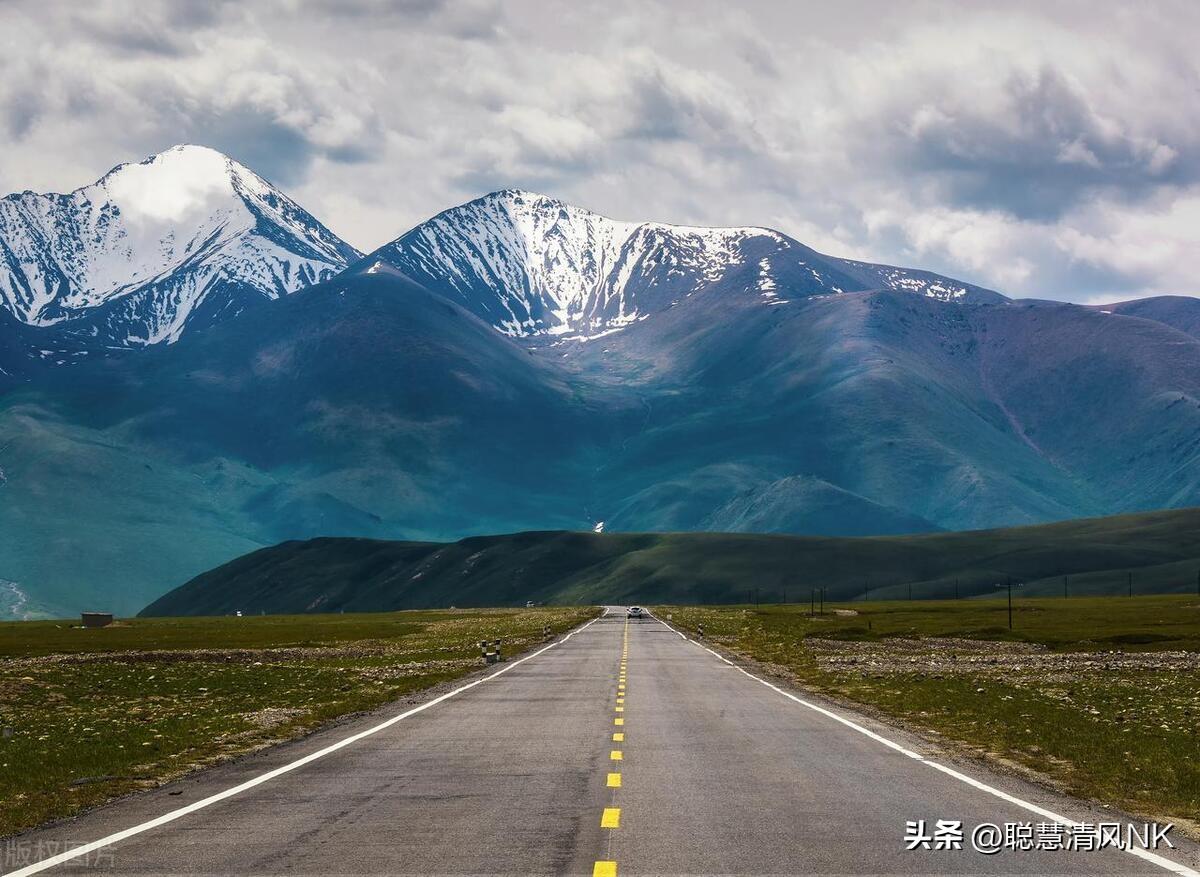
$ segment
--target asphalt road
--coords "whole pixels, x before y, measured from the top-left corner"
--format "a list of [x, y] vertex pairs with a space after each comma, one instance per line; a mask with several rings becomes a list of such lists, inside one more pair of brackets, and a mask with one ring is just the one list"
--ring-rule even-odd
[[[568, 874], [601, 875], [878, 873], [883, 874], [1166, 874], [1168, 865], [1118, 851], [1004, 851], [990, 856], [970, 850], [970, 830], [979, 823], [1051, 822], [1031, 807], [1090, 823], [1113, 819], [1112, 814], [973, 767], [962, 768], [903, 733], [770, 686], [651, 618], [626, 622], [623, 612], [597, 620], [565, 640], [416, 710], [398, 707], [94, 811], [76, 820], [24, 836], [6, 853], [40, 860], [16, 874], [77, 871], [138, 874]], [[963, 850], [905, 850], [906, 821], [961, 820], [967, 831]], [[1194, 866], [1195, 846], [1167, 854]], [[52, 864], [66, 850], [83, 854]]]

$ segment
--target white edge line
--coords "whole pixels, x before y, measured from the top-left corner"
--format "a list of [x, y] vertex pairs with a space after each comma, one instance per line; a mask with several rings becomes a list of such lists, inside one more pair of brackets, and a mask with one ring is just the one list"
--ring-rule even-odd
[[[1077, 828], [1081, 823], [1022, 799], [975, 779], [952, 768], [931, 760], [888, 739], [855, 722], [816, 704], [805, 700], [751, 673], [700, 642], [690, 638], [660, 619], [656, 619], [665, 626], [743, 674], [791, 700], [838, 722], [853, 730], [914, 760], [923, 763], [972, 787], [1052, 821], [1070, 828]], [[1122, 851], [1183, 877], [1200, 877], [1200, 872], [1151, 851], [1135, 847], [1130, 847]]]
[[388, 728], [399, 722], [479, 685], [493, 680], [514, 668], [565, 642], [599, 620], [600, 616], [573, 630], [560, 639], [524, 657], [510, 663], [496, 672], [459, 687], [408, 710], [370, 728], [352, 735], [294, 761], [266, 772], [237, 785], [150, 820], [8, 873], [5, 877], [23, 877], [37, 873], [176, 820], [213, 804], [234, 796], [296, 769]]

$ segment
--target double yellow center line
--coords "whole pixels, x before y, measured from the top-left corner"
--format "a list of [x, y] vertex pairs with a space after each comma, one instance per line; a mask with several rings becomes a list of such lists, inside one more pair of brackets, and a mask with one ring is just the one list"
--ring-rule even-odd
[[[623, 751], [618, 745], [625, 743], [625, 704], [629, 639], [629, 622], [626, 618], [623, 636], [622, 651], [615, 698], [613, 723], [616, 730], [612, 732], [612, 743], [618, 746], [610, 751], [610, 760], [613, 769], [608, 772], [606, 786], [610, 789], [618, 789], [622, 787], [622, 773], [620, 769], [623, 759]], [[616, 806], [616, 791], [611, 793], [612, 806], [603, 808], [600, 825], [602, 829], [619, 829], [621, 821], [621, 808]], [[594, 863], [593, 877], [617, 877], [617, 863], [613, 860], [599, 860]]]

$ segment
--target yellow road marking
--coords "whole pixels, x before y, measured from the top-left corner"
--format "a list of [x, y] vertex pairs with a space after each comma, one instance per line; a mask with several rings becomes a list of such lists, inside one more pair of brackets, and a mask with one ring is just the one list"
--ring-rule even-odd
[[624, 732], [615, 732], [612, 736], [613, 742], [624, 742]]
[[610, 760], [617, 761], [623, 760], [623, 754], [621, 750], [612, 750], [610, 753]]
[[615, 772], [611, 772], [607, 774], [607, 787], [614, 788], [619, 788], [622, 784], [622, 777], [621, 773]]
[[614, 725], [619, 726], [623, 726], [625, 721], [624, 718], [614, 718]]
[[624, 711], [624, 707], [622, 706], [616, 706], [614, 711], [620, 713]]
[[593, 870], [593, 877], [617, 877], [617, 863], [613, 861], [600, 860], [595, 862]]
[[611, 807], [604, 809], [601, 822], [601, 828], [620, 828], [620, 808]]

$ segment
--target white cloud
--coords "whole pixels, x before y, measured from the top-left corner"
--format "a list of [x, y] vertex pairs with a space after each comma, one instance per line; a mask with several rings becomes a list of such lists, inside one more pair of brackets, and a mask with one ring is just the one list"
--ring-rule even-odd
[[449, 205], [507, 185], [548, 191], [613, 216], [702, 224], [768, 224], [838, 254], [931, 268], [1013, 293], [1075, 299], [1111, 294], [1200, 293], [1183, 268], [1197, 240], [1194, 204], [1200, 180], [1200, 68], [1189, 37], [1200, 28], [1200, 7], [1182, 0], [1137, 9], [1067, 3], [906, 4], [845, 0], [833, 8], [757, 1], [739, 5], [626, 0], [548, 7], [532, 0], [447, 0], [221, 3], [54, 4], [14, 0], [0, 6], [0, 190], [75, 188], [121, 161], [136, 160], [178, 141], [207, 142], [270, 177], [355, 246], [372, 248]]

